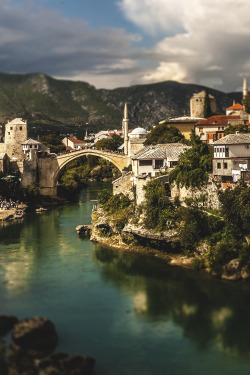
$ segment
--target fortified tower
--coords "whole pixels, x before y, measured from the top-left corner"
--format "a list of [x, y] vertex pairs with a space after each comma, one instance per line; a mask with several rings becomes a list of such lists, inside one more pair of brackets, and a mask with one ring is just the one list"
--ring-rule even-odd
[[[190, 100], [190, 117], [193, 117], [204, 118], [204, 111], [206, 94], [205, 90], [204, 90], [199, 93], [195, 93]], [[215, 97], [209, 94], [209, 98], [211, 111], [212, 113], [216, 113], [216, 101]]]
[[24, 121], [20, 118], [15, 118], [15, 119], [5, 125], [5, 151], [8, 155], [11, 158], [15, 158], [19, 160], [24, 160], [24, 155], [22, 145], [26, 140], [27, 142], [27, 121]]

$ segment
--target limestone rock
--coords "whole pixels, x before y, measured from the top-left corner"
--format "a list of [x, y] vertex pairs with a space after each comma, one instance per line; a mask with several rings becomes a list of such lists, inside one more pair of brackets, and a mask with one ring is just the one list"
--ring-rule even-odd
[[13, 329], [14, 325], [18, 323], [18, 318], [14, 316], [13, 316], [4, 315], [0, 316], [0, 336], [4, 336], [6, 335]]
[[242, 267], [241, 271], [241, 275], [242, 279], [248, 279], [250, 276], [250, 267], [247, 265], [246, 265]]
[[56, 346], [58, 338], [55, 328], [53, 324], [49, 319], [41, 317], [33, 317], [35, 318], [26, 319], [21, 321], [14, 326], [12, 333], [12, 337], [14, 344], [20, 347], [24, 350], [31, 351], [35, 351], [45, 353], [51, 353]]
[[93, 226], [91, 225], [79, 225], [75, 228], [76, 230], [78, 235], [85, 237], [85, 236], [90, 237], [91, 235]]
[[237, 280], [241, 279], [242, 275], [241, 274], [241, 269], [239, 259], [233, 259], [224, 266], [223, 266], [221, 278], [223, 279], [230, 280]]

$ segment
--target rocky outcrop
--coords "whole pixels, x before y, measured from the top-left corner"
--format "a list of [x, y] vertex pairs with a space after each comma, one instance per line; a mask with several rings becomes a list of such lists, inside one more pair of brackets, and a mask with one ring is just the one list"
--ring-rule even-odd
[[178, 237], [177, 232], [176, 230], [170, 230], [162, 232], [155, 232], [154, 230], [146, 229], [136, 225], [128, 224], [123, 228], [122, 233], [125, 237], [127, 233], [134, 234], [141, 237], [155, 240], [166, 241], [172, 241], [177, 242], [179, 241]]
[[76, 230], [78, 235], [82, 237], [90, 237], [91, 235], [93, 226], [91, 225], [79, 225], [75, 228]]
[[12, 333], [12, 337], [14, 344], [23, 349], [29, 351], [35, 351], [47, 354], [51, 353], [55, 348], [57, 344], [58, 338], [55, 328], [53, 324], [49, 319], [42, 317], [33, 317], [35, 318], [26, 319], [21, 321], [14, 326]]
[[13, 343], [4, 351], [7, 355], [0, 357], [0, 375], [4, 369], [3, 374], [38, 375], [87, 375], [91, 374], [95, 363], [94, 359], [88, 356], [76, 355], [71, 357], [67, 354], [62, 352], [53, 352], [58, 341], [58, 337], [54, 326], [52, 322], [46, 318], [42, 317], [36, 317], [19, 321], [16, 317], [10, 316], [0, 316], [0, 330], [2, 326], [2, 336], [6, 335], [12, 328], [12, 337]]
[[18, 318], [14, 316], [5, 315], [1, 315], [3, 316], [0, 316], [0, 337], [3, 336], [7, 335], [13, 328], [18, 322]]
[[246, 265], [241, 266], [239, 259], [233, 259], [225, 265], [223, 267], [222, 271], [221, 278], [227, 280], [233, 280], [248, 279], [250, 276], [250, 267]]

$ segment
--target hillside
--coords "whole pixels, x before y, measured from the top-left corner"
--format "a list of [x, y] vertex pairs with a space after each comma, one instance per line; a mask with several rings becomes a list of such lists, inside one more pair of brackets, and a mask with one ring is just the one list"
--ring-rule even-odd
[[[189, 115], [189, 101], [194, 92], [199, 92], [207, 87], [191, 84], [182, 84], [172, 81], [146, 85], [139, 85], [111, 90], [97, 89], [87, 83], [54, 79], [41, 73], [27, 74], [23, 75], [17, 74], [2, 74], [0, 76], [0, 123], [5, 124], [7, 120], [16, 117], [21, 117], [29, 121], [29, 136], [41, 135], [58, 130], [62, 133], [76, 133], [83, 136], [86, 129], [96, 131], [102, 129], [112, 129], [121, 127], [123, 115], [124, 102], [128, 101], [130, 124], [131, 128], [138, 126], [149, 127], [168, 117]], [[232, 104], [232, 98], [241, 95], [237, 93], [226, 94], [219, 91], [207, 88], [208, 92], [215, 96], [219, 113], [224, 113], [226, 108]]]

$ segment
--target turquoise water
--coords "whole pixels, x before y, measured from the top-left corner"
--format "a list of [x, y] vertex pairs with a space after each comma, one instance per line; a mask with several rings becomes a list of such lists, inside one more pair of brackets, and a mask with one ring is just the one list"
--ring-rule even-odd
[[13, 314], [23, 318], [36, 315], [49, 317], [55, 324], [60, 338], [58, 349], [73, 354], [78, 353], [93, 356], [96, 360], [96, 374], [118, 375], [166, 375], [193, 375], [208, 374], [221, 375], [250, 374], [250, 282], [240, 283], [223, 282], [189, 271], [167, 266], [159, 260], [138, 255], [120, 253], [79, 238], [74, 228], [79, 224], [89, 224], [92, 205], [91, 199], [95, 199], [103, 184], [92, 184], [82, 192], [79, 203], [56, 208], [41, 214], [28, 216], [21, 222], [12, 222], [0, 228], [0, 314]]

